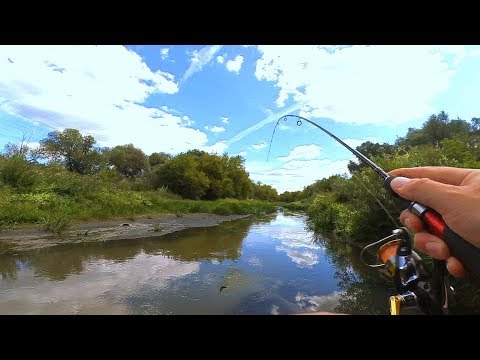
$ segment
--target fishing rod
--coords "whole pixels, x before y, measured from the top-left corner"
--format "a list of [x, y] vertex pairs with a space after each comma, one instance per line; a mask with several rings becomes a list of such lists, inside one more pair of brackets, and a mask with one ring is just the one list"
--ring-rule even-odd
[[[411, 239], [406, 228], [398, 228], [393, 231], [391, 235], [365, 247], [362, 252], [374, 245], [382, 245], [378, 251], [377, 256], [382, 260], [381, 264], [372, 265], [372, 267], [384, 266], [393, 278], [397, 290], [400, 294], [395, 297], [391, 297], [391, 314], [398, 314], [401, 308], [419, 307], [424, 312], [430, 314], [443, 314], [448, 313], [448, 302], [449, 288], [446, 268], [444, 260], [433, 259], [433, 266], [430, 273], [423, 265], [421, 259], [412, 249]], [[281, 117], [277, 122], [273, 131], [267, 158], [267, 162], [270, 154], [270, 150], [276, 128], [282, 120], [286, 121], [290, 118], [297, 118], [297, 126], [302, 126], [302, 121], [306, 121], [324, 132], [348, 149], [362, 162], [374, 170], [382, 180], [385, 188], [393, 196], [397, 205], [410, 211], [421, 219], [426, 229], [432, 234], [444, 240], [447, 244], [452, 255], [459, 259], [469, 272], [471, 279], [480, 286], [480, 249], [465, 240], [448, 227], [439, 213], [432, 209], [420, 203], [406, 199], [398, 195], [391, 187], [391, 181], [396, 177], [390, 175], [359, 151], [351, 147], [335, 135], [316, 123], [299, 115], [288, 114]]]

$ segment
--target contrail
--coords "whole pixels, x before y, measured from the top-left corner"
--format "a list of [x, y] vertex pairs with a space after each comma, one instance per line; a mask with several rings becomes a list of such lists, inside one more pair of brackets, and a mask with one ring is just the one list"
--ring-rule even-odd
[[211, 46], [206, 46], [201, 49], [192, 57], [191, 62], [189, 67], [184, 74], [180, 82], [184, 82], [191, 76], [195, 73], [201, 71], [203, 67], [209, 63], [213, 58], [216, 53], [222, 49], [223, 45], [215, 45]]
[[291, 106], [283, 110], [269, 116], [263, 120], [248, 128], [242, 131], [226, 142], [228, 146], [234, 143], [239, 141], [251, 133], [261, 128], [270, 123], [277, 121], [278, 119], [299, 109], [307, 102], [302, 102]]

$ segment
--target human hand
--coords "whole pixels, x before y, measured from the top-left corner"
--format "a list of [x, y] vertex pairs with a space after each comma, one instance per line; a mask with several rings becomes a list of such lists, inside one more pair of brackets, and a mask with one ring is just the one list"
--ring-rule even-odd
[[[465, 240], [480, 248], [480, 169], [468, 169], [449, 167], [441, 167], [427, 166], [429, 167], [402, 168], [390, 171], [389, 175], [399, 176], [391, 181], [391, 188], [402, 197], [421, 203], [437, 211], [450, 228]], [[446, 260], [446, 268], [453, 276], [461, 277], [466, 274], [465, 268], [459, 260], [451, 256], [447, 244], [439, 238], [425, 231], [422, 221], [416, 215], [405, 209], [400, 216], [400, 220], [404, 225], [415, 233], [414, 241], [417, 248], [421, 251], [437, 259]]]

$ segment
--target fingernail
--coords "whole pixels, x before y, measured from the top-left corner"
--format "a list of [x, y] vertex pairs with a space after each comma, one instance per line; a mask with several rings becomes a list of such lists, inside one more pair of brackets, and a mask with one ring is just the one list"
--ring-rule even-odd
[[411, 181], [411, 179], [403, 177], [395, 177], [391, 182], [391, 186], [393, 190], [399, 189], [400, 188], [407, 184]]
[[408, 218], [407, 217], [404, 221], [406, 227], [410, 229], [412, 228], [412, 221]]
[[442, 246], [439, 244], [435, 242], [428, 242], [425, 244], [425, 248], [429, 254], [430, 255], [434, 257], [438, 257], [442, 255]]

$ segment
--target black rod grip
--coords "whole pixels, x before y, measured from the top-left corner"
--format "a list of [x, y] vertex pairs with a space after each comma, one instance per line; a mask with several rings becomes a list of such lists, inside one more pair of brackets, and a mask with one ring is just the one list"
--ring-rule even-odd
[[466, 241], [447, 226], [446, 225], [443, 235], [443, 239], [447, 244], [450, 250], [451, 254], [455, 257], [462, 263], [469, 273], [469, 278], [473, 280], [477, 285], [480, 285], [480, 248], [475, 247], [474, 245]]

